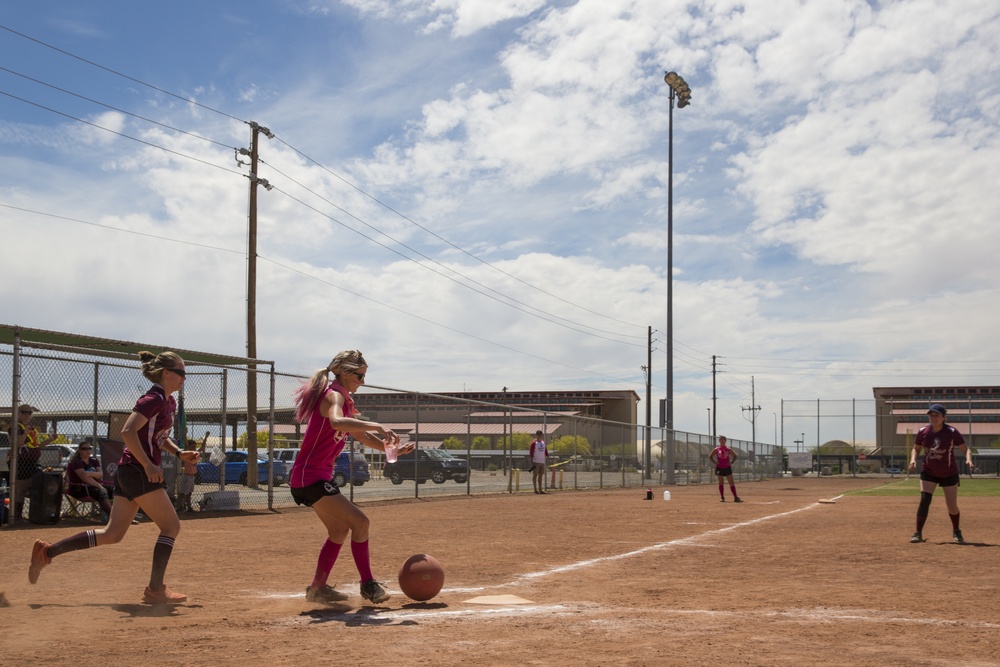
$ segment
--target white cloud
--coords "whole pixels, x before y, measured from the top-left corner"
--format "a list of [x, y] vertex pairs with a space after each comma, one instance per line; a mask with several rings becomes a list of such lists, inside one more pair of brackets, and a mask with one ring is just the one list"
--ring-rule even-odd
[[[677, 414], [681, 428], [699, 429], [710, 392], [710, 355], [726, 360], [727, 432], [746, 430], [739, 408], [751, 374], [774, 412], [781, 396], [866, 397], [872, 385], [895, 383], [893, 361], [988, 359], [994, 326], [987, 305], [997, 301], [998, 165], [1000, 8], [989, 2], [894, 2], [766, 0], [667, 3], [657, 0], [572, 2], [292, 2], [295, 35], [326, 19], [340, 42], [311, 44], [299, 54], [274, 16], [264, 15], [256, 39], [289, 50], [289, 70], [276, 61], [250, 79], [225, 80], [210, 60], [183, 85], [235, 112], [273, 126], [280, 139], [262, 141], [262, 173], [277, 189], [259, 192], [258, 349], [286, 370], [311, 370], [344, 347], [366, 349], [378, 384], [428, 390], [602, 386], [640, 388], [647, 326], [655, 327], [654, 395], [664, 388], [667, 91], [662, 70], [678, 70], [695, 89], [692, 106], [675, 112], [674, 273]], [[244, 342], [247, 182], [230, 149], [102, 111], [87, 117], [179, 153], [170, 154], [79, 125], [19, 116], [5, 110], [0, 116], [0, 202], [182, 241], [175, 243], [2, 209], [0, 232], [17, 245], [0, 286], [0, 306], [25, 325], [239, 354]], [[146, 101], [159, 117], [233, 147], [247, 145], [246, 125], [155, 96]], [[555, 325], [457, 283], [542, 311]], [[425, 227], [424, 232], [347, 184], [346, 179]], [[151, 54], [142, 64], [155, 80], [170, 75]], [[37, 300], [22, 301], [16, 287], [30, 277]], [[289, 149], [284, 140], [330, 166], [322, 169]], [[116, 99], [117, 89], [96, 80], [94, 94]], [[445, 243], [443, 237], [493, 263], [489, 267]], [[850, 359], [882, 362], [852, 375]], [[47, 269], [39, 272], [32, 250], [44, 247]], [[962, 322], [946, 328], [927, 325], [934, 316]], [[133, 110], [133, 91], [115, 101]]]

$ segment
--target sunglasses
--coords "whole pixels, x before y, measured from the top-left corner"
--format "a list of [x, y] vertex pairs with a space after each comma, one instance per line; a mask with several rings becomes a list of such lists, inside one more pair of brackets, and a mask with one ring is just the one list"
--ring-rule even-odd
[[175, 369], [173, 368], [167, 368], [164, 370], [168, 370], [178, 375], [183, 378], [187, 377], [186, 376], [186, 370], [182, 368]]
[[364, 373], [359, 373], [356, 371], [350, 371], [351, 374], [358, 378], [358, 380], [363, 382], [365, 379], [366, 374]]
[[83, 447], [78, 448], [82, 451], [92, 450], [92, 447], [86, 446], [84, 447]]

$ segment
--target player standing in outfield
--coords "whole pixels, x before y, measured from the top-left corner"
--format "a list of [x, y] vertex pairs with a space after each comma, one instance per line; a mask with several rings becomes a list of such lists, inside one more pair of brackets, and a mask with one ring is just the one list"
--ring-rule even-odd
[[709, 457], [710, 461], [716, 466], [715, 471], [718, 477], [718, 487], [722, 503], [725, 502], [724, 497], [724, 480], [728, 480], [728, 483], [735, 502], [738, 503], [744, 502], [737, 496], [732, 470], [732, 465], [738, 458], [737, 453], [726, 445], [727, 440], [725, 436], [719, 436], [719, 445], [711, 453]]
[[535, 439], [531, 444], [529, 450], [529, 458], [532, 463], [532, 478], [535, 494], [544, 494], [546, 465], [549, 457], [547, 446], [543, 438], [543, 431], [538, 430], [535, 435]]
[[932, 404], [927, 411], [929, 425], [922, 427], [916, 437], [909, 463], [909, 471], [915, 471], [918, 453], [922, 449], [926, 450], [920, 475], [921, 496], [917, 512], [916, 531], [911, 538], [911, 543], [919, 543], [923, 541], [922, 530], [927, 518], [934, 491], [938, 485], [942, 486], [949, 515], [953, 528], [953, 538], [956, 543], [963, 544], [964, 540], [960, 527], [960, 513], [957, 501], [960, 478], [955, 458], [954, 449], [958, 448], [964, 453], [967, 465], [972, 469], [972, 452], [966, 445], [962, 436], [955, 428], [945, 423], [947, 411], [941, 404]]
[[160, 532], [153, 551], [150, 581], [143, 594], [143, 601], [152, 604], [173, 604], [184, 602], [188, 597], [170, 591], [162, 581], [181, 524], [164, 487], [163, 471], [160, 466], [162, 449], [171, 452], [184, 461], [197, 461], [197, 452], [182, 451], [168, 436], [176, 406], [173, 396], [185, 383], [185, 362], [174, 352], [164, 352], [158, 355], [144, 351], [139, 353], [143, 375], [154, 384], [137, 402], [122, 428], [121, 433], [125, 446], [115, 474], [114, 500], [106, 528], [84, 531], [51, 545], [38, 539], [33, 546], [28, 582], [35, 585], [41, 571], [53, 558], [72, 551], [121, 542], [139, 508], [156, 523]]
[[[349, 531], [351, 536], [351, 551], [360, 576], [362, 597], [376, 604], [386, 601], [390, 597], [373, 576], [370, 562], [368, 517], [331, 482], [336, 457], [343, 450], [349, 434], [366, 446], [384, 451], [386, 443], [399, 445], [399, 436], [377, 423], [357, 419], [352, 395], [364, 382], [368, 365], [359, 350], [339, 352], [326, 368], [320, 369], [295, 393], [297, 422], [308, 422], [301, 448], [293, 464], [290, 476], [291, 495], [297, 504], [311, 506], [328, 530], [328, 538], [321, 548], [313, 580], [306, 590], [306, 600], [313, 602], [329, 603], [347, 598], [326, 583]], [[399, 447], [400, 454], [413, 450], [413, 442]], [[329, 381], [329, 373], [334, 373], [334, 381]]]

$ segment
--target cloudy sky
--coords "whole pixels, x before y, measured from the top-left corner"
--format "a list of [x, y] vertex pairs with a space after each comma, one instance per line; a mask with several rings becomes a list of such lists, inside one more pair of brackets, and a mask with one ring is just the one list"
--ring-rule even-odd
[[248, 168], [235, 151], [249, 146], [253, 121], [274, 134], [260, 139], [260, 175], [273, 189], [258, 189], [257, 356], [288, 372], [311, 372], [344, 348], [364, 350], [371, 384], [426, 391], [634, 389], [644, 400], [647, 327], [654, 328], [653, 402], [666, 393], [669, 96], [663, 72], [676, 69], [694, 91], [690, 107], [673, 110], [673, 321], [675, 426], [706, 432], [716, 354], [719, 431], [750, 439], [749, 407], [759, 405], [757, 439], [772, 440], [784, 402], [871, 399], [873, 386], [997, 384], [1000, 289], [1000, 5], [992, 0], [564, 0], [255, 0], [251, 2], [84, 3], [66, 1], [0, 4], [0, 323], [238, 355], [246, 352]]

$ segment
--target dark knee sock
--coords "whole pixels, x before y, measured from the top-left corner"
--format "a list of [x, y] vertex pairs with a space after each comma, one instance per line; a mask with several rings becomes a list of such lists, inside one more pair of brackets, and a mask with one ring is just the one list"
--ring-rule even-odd
[[175, 538], [160, 534], [154, 547], [152, 568], [149, 586], [151, 590], [162, 588], [165, 571], [171, 555], [174, 544]]
[[933, 494], [925, 492], [921, 492], [921, 499], [918, 506], [916, 528], [918, 532], [921, 532], [923, 528], [929, 513], [929, 509], [933, 495]]
[[738, 497], [737, 494], [735, 484], [730, 484], [730, 489], [732, 494], [734, 498]]
[[718, 486], [719, 494], [720, 492], [720, 497], [724, 498], [724, 484], [720, 483]]
[[57, 542], [47, 548], [47, 555], [52, 558], [68, 552], [96, 547], [96, 534], [94, 530], [88, 530]]
[[953, 531], [957, 531], [961, 528], [959, 528], [960, 517], [960, 513], [955, 514], [949, 514], [953, 527]]

